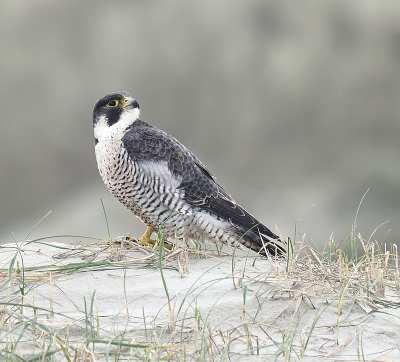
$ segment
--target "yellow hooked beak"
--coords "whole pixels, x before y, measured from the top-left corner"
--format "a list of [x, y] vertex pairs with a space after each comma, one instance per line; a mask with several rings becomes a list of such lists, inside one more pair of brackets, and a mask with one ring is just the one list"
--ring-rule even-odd
[[130, 97], [125, 97], [122, 103], [122, 108], [127, 109], [132, 109], [137, 107], [138, 106], [137, 102], [134, 98]]

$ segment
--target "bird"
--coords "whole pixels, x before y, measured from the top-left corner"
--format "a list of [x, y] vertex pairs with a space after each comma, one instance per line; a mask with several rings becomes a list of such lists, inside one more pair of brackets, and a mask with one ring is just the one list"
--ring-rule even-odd
[[128, 92], [122, 91], [106, 95], [95, 103], [93, 111], [93, 125], [96, 161], [102, 180], [113, 195], [147, 226], [145, 233], [139, 240], [143, 245], [154, 241], [150, 236], [155, 232], [163, 232], [168, 239], [181, 238], [185, 240], [220, 242], [236, 247], [241, 244], [263, 256], [281, 256], [287, 252], [287, 241], [275, 234], [237, 203], [219, 183], [206, 166], [187, 148], [171, 135], [140, 119], [140, 105]]

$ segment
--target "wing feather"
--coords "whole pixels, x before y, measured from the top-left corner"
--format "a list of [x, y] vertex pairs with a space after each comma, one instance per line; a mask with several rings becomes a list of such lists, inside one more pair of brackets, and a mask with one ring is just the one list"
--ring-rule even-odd
[[[260, 234], [266, 238], [266, 243], [270, 239], [276, 240], [280, 238], [272, 232], [233, 200], [224, 188], [216, 182], [214, 177], [204, 164], [189, 150], [171, 135], [141, 120], [136, 120], [122, 140], [132, 160], [139, 164], [147, 162], [161, 162], [166, 164], [170, 173], [181, 182], [177, 187], [187, 202], [208, 211], [221, 219], [229, 221], [239, 233], [246, 234], [259, 249], [263, 247], [263, 240]], [[271, 246], [267, 246], [274, 255], [277, 248], [279, 253], [284, 252], [284, 247], [277, 246], [273, 241], [274, 251]]]

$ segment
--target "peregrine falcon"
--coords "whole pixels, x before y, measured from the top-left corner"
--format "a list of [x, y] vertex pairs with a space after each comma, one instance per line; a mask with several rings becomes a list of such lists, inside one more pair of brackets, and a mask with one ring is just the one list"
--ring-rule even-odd
[[163, 231], [170, 238], [181, 238], [202, 241], [217, 241], [231, 245], [241, 244], [263, 255], [280, 255], [286, 253], [286, 242], [277, 236], [239, 205], [234, 200], [216, 180], [204, 164], [189, 150], [171, 135], [140, 119], [140, 108], [138, 102], [125, 91], [105, 95], [95, 104], [93, 112], [93, 121], [95, 144], [95, 151], [99, 172], [105, 184], [114, 196], [146, 224], [148, 228], [140, 240], [143, 243], [148, 243], [153, 232]]

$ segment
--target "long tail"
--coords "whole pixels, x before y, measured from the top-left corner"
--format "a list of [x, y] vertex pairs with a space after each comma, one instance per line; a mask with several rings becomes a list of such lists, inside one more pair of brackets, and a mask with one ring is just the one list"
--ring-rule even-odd
[[287, 251], [287, 242], [272, 232], [266, 227], [260, 223], [250, 229], [246, 230], [240, 226], [237, 228], [241, 236], [239, 242], [248, 248], [255, 251], [260, 253], [261, 255], [265, 255], [269, 254], [273, 256], [279, 256], [285, 254]]
[[287, 245], [285, 241], [271, 231], [243, 208], [225, 195], [220, 195], [216, 198], [212, 197], [209, 198], [200, 206], [209, 212], [211, 212], [225, 220], [229, 220], [232, 226], [239, 237], [239, 242], [249, 248], [263, 255], [269, 254], [275, 256], [281, 255], [287, 253]]

